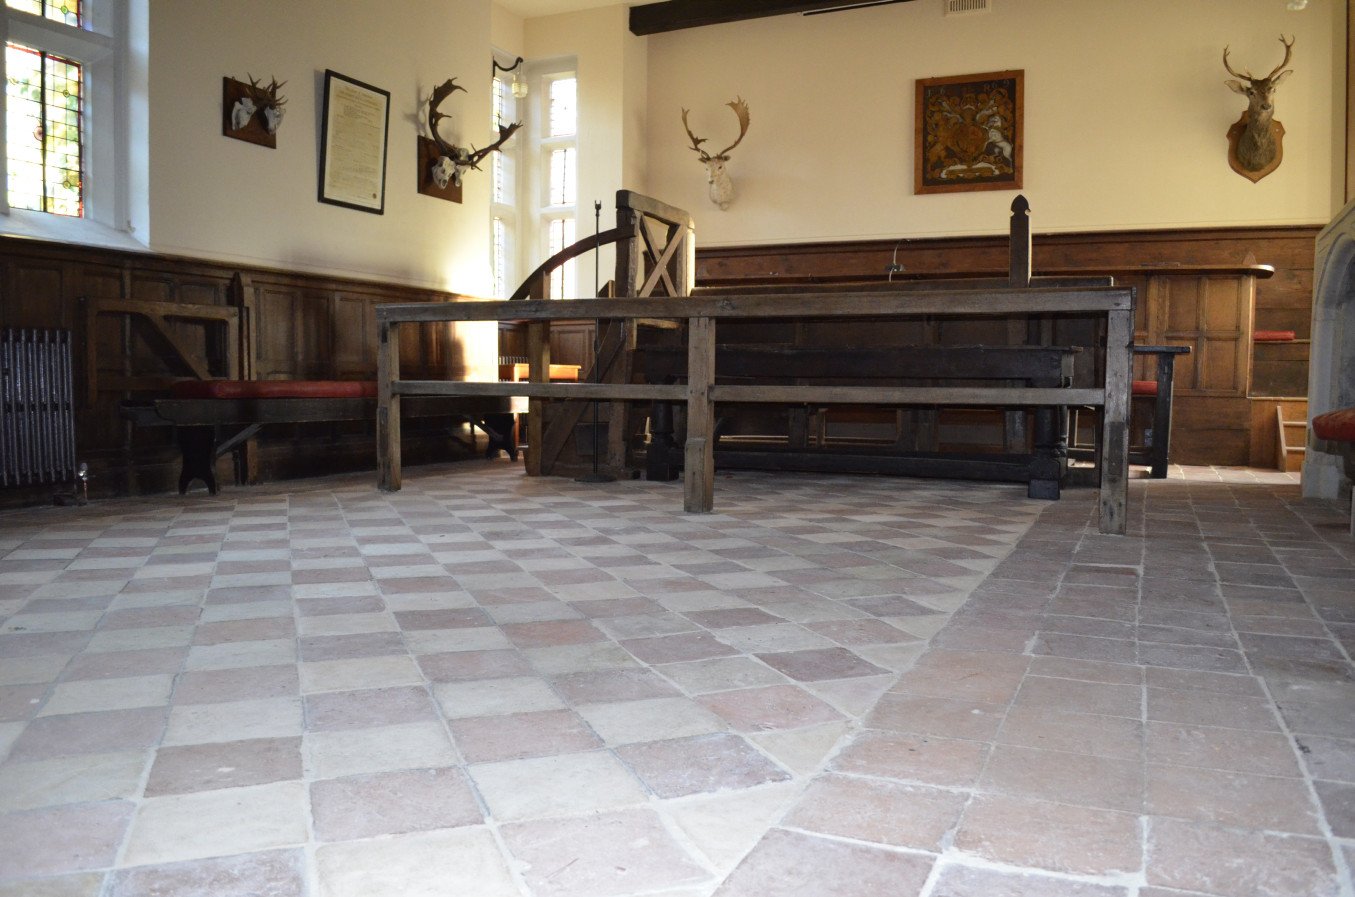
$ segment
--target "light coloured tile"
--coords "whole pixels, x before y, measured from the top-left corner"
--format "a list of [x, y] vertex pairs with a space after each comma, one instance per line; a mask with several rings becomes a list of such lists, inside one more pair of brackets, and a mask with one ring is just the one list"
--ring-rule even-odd
[[306, 775], [311, 779], [324, 779], [365, 773], [455, 765], [458, 758], [442, 725], [433, 721], [362, 729], [306, 733], [303, 740]]
[[664, 811], [721, 875], [727, 874], [752, 848], [767, 830], [795, 802], [803, 787], [794, 783], [775, 783], [737, 792], [665, 802]]
[[661, 740], [724, 731], [727, 727], [724, 721], [706, 709], [686, 698], [659, 698], [655, 699], [584, 705], [575, 709], [609, 745]]
[[355, 613], [353, 614], [330, 614], [301, 617], [298, 622], [298, 636], [323, 636], [344, 635], [375, 632], [396, 631], [400, 628], [390, 613]]
[[607, 751], [593, 752], [471, 765], [469, 772], [493, 816], [500, 822], [574, 815], [643, 804], [648, 800], [646, 792], [624, 766]]
[[310, 662], [304, 662], [298, 665], [302, 692], [306, 694], [328, 691], [343, 691], [367, 688], [376, 688], [423, 683], [423, 678], [413, 658], [406, 655], [387, 655], [381, 656]]
[[320, 897], [446, 897], [450, 895], [473, 895], [477, 897], [522, 897], [507, 864], [491, 832], [482, 827], [471, 827], [320, 846], [315, 859]]
[[162, 743], [166, 745], [180, 745], [262, 738], [273, 738], [297, 736], [303, 732], [301, 699], [297, 698], [273, 698], [256, 700], [202, 704], [178, 705], [171, 709], [168, 724]]
[[304, 844], [308, 838], [306, 790], [302, 782], [283, 782], [272, 784], [153, 798], [142, 802], [133, 821], [122, 861], [128, 865], [141, 865], [236, 854]]
[[47, 806], [134, 798], [140, 791], [141, 779], [148, 762], [148, 752], [107, 753], [0, 765], [0, 810], [9, 812]]
[[38, 715], [48, 716], [99, 711], [168, 705], [174, 680], [172, 675], [147, 676], [77, 681], [58, 684]]
[[439, 683], [433, 687], [433, 693], [448, 718], [472, 717], [564, 708], [565, 704], [545, 680], [533, 677], [514, 677], [516, 678], [483, 679], [461, 682]]

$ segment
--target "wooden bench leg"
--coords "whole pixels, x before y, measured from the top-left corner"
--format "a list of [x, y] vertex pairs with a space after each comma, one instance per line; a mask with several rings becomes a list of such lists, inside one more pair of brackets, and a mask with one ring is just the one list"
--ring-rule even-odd
[[1153, 443], [1150, 458], [1150, 477], [1164, 480], [1168, 474], [1169, 452], [1171, 423], [1174, 355], [1164, 354], [1157, 356], [1157, 394], [1154, 404], [1153, 433]]
[[180, 495], [186, 494], [188, 487], [194, 479], [200, 479], [206, 484], [209, 494], [215, 495], [219, 492], [214, 469], [215, 428], [207, 426], [177, 427], [177, 438], [181, 452], [181, 472], [178, 485]]

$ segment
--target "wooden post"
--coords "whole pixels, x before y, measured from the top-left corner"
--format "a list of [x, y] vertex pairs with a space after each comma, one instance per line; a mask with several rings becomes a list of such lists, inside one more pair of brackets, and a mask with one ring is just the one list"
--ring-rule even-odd
[[[550, 321], [530, 321], [527, 326], [529, 372], [528, 381], [534, 383], [550, 383]], [[527, 445], [525, 456], [525, 471], [528, 476], [542, 476], [543, 438], [545, 432], [544, 419], [546, 400], [531, 397], [528, 404]]]
[[389, 492], [398, 491], [402, 485], [401, 462], [401, 429], [400, 410], [401, 397], [393, 391], [393, 382], [400, 377], [399, 326], [399, 322], [378, 321], [378, 402], [376, 427], [378, 474], [378, 489]]
[[687, 439], [684, 450], [684, 511], [699, 513], [711, 512], [713, 505], [714, 457], [714, 405], [710, 396], [715, 370], [715, 321], [708, 317], [695, 317], [690, 320], [688, 355]]
[[1185, 353], [1163, 352], [1155, 354], [1157, 391], [1154, 403], [1153, 442], [1151, 453], [1151, 477], [1158, 479], [1166, 479], [1168, 472], [1174, 369], [1175, 355]]
[[1103, 415], [1099, 529], [1101, 533], [1125, 535], [1127, 526], [1128, 456], [1131, 352], [1133, 344], [1133, 309], [1112, 310], [1108, 314], [1105, 366], [1105, 403]]

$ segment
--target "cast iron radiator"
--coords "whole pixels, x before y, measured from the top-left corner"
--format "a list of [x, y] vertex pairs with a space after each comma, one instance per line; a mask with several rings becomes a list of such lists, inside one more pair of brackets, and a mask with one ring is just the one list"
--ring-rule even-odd
[[0, 487], [72, 482], [77, 478], [74, 428], [71, 335], [70, 330], [45, 330], [0, 328]]

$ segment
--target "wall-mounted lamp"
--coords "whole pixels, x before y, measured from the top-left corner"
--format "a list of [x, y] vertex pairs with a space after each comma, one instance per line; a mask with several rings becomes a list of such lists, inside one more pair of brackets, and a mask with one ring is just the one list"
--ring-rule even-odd
[[522, 80], [518, 71], [523, 62], [523, 57], [519, 56], [512, 65], [503, 66], [498, 63], [496, 58], [492, 58], [492, 77], [497, 77], [498, 72], [513, 72], [513, 77], [511, 85], [511, 91], [513, 96], [518, 99], [524, 99], [528, 93], [528, 85], [526, 81]]
[[1291, 11], [1300, 11], [1305, 9], [1308, 4], [1308, 0], [1290, 0], [1287, 4], [1287, 9]]

